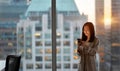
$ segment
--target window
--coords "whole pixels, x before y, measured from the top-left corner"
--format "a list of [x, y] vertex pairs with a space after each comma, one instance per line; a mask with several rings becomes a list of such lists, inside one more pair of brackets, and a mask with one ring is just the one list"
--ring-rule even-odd
[[57, 41], [57, 46], [60, 46], [61, 45], [61, 41]]
[[42, 34], [40, 32], [36, 32], [35, 34], [35, 38], [39, 39], [42, 38]]
[[33, 69], [33, 64], [31, 63], [32, 64], [28, 64], [26, 65], [27, 69]]
[[61, 64], [57, 64], [57, 69], [61, 69]]
[[63, 25], [64, 31], [70, 31], [70, 23], [66, 22], [63, 24], [64, 26]]
[[78, 68], [78, 64], [73, 64], [73, 68], [76, 69]]
[[26, 48], [26, 59], [32, 59], [32, 49], [30, 48]]
[[40, 63], [36, 63], [36, 67], [35, 65], [36, 69], [42, 69], [43, 67], [44, 66]]
[[46, 63], [45, 66], [46, 69], [51, 69], [52, 68], [52, 64], [50, 64]]
[[52, 56], [45, 56], [45, 61], [47, 61], [51, 62], [52, 60]]
[[42, 44], [43, 46], [42, 41], [36, 41], [36, 46], [42, 46]]
[[42, 29], [42, 27], [36, 27], [35, 30], [37, 31], [41, 31]]
[[64, 61], [70, 61], [70, 56], [64, 56]]
[[64, 33], [64, 38], [66, 39], [70, 39], [70, 33]]
[[42, 61], [42, 59], [43, 61], [42, 56], [36, 56], [36, 61]]
[[61, 53], [61, 48], [56, 48], [56, 53], [59, 54]]
[[46, 48], [45, 51], [46, 54], [51, 54], [52, 52], [51, 48]]
[[50, 41], [45, 41], [45, 46], [51, 46], [52, 42]]
[[70, 68], [70, 64], [69, 63], [65, 63], [67, 64], [64, 64], [64, 69], [69, 69]]
[[68, 47], [64, 48], [63, 52], [65, 53], [63, 54], [70, 54], [70, 48], [66, 48]]
[[45, 33], [45, 39], [50, 39], [51, 38], [51, 34], [49, 33]]
[[70, 41], [63, 41], [64, 46], [70, 46]]
[[61, 61], [61, 56], [57, 56], [57, 61]]
[[61, 33], [57, 32], [57, 33], [56, 37], [59, 38], [61, 38]]
[[36, 50], [36, 54], [42, 54], [43, 53], [43, 49], [41, 48], [39, 49], [38, 47]]

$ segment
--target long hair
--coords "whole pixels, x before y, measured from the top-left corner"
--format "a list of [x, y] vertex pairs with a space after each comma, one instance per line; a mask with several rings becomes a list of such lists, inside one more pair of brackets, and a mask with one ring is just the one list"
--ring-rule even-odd
[[94, 26], [92, 22], [87, 22], [83, 25], [82, 30], [82, 40], [85, 41], [87, 40], [87, 37], [84, 33], [84, 27], [87, 26], [89, 27], [90, 31], [90, 38], [89, 42], [93, 42], [95, 38], [95, 33]]

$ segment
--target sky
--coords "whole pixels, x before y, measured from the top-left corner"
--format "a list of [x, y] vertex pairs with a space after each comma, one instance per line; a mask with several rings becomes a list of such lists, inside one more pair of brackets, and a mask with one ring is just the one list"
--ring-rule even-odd
[[[94, 23], [95, 25], [95, 0], [75, 0], [75, 2], [78, 8], [80, 13], [84, 13], [84, 14], [88, 15], [88, 21], [90, 21]], [[104, 18], [105, 27], [107, 27], [111, 25], [111, 5], [110, 7], [111, 3], [111, 0], [104, 0], [104, 15], [105, 13]]]
[[84, 13], [84, 14], [88, 15], [88, 21], [90, 21], [94, 23], [95, 23], [95, 0], [75, 0], [75, 2], [78, 8], [80, 13]]

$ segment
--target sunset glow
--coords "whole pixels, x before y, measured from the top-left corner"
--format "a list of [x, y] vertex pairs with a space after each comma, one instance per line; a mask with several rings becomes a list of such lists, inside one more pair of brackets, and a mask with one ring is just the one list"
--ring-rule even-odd
[[106, 25], [106, 26], [111, 24], [111, 18], [105, 18], [104, 21]]
[[[94, 23], [95, 23], [95, 0], [75, 0], [75, 2], [78, 8], [80, 13], [84, 13], [84, 14], [88, 15], [88, 21], [90, 21]], [[110, 7], [111, 3], [111, 0], [104, 0], [104, 19], [105, 27], [109, 27], [111, 24], [111, 5]]]
[[104, 3], [105, 8], [104, 9], [104, 15], [105, 13], [104, 18], [105, 27], [107, 28], [111, 26], [111, 19], [112, 21], [111, 16], [111, 8], [110, 4], [111, 6], [111, 1], [109, 0], [105, 0]]

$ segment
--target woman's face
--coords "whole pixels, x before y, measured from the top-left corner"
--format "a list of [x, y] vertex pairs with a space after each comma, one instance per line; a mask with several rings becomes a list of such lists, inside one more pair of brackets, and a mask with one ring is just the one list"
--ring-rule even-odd
[[90, 30], [88, 26], [84, 26], [84, 31], [83, 31], [86, 36], [89, 37], [90, 37]]

